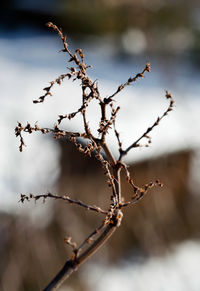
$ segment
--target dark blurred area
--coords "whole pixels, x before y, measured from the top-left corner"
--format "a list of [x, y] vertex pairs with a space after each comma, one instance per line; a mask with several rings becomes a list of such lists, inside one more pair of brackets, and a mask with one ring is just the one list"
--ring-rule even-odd
[[[166, 0], [101, 0], [97, 1], [83, 0], [45, 0], [41, 1], [37, 0], [2, 0], [0, 14], [0, 34], [18, 33], [23, 30], [28, 31], [35, 30], [37, 34], [46, 33], [45, 23], [51, 21], [60, 26], [73, 37], [86, 42], [109, 42], [120, 58], [141, 55], [146, 60], [147, 56], [180, 58], [187, 60], [198, 68], [200, 59], [200, 0]], [[106, 245], [90, 260], [100, 263], [111, 265], [123, 259], [129, 258], [130, 254], [139, 255], [146, 257], [163, 255], [174, 245], [187, 240], [200, 240], [200, 200], [198, 195], [194, 196], [189, 186], [191, 177], [190, 167], [193, 156], [192, 149], [174, 152], [158, 157], [136, 163], [130, 165], [130, 171], [137, 185], [141, 186], [158, 178], [164, 183], [164, 188], [153, 188], [146, 197], [135, 205], [126, 209], [122, 226]], [[71, 254], [71, 250], [64, 242], [64, 236], [71, 236], [78, 244], [101, 222], [102, 216], [58, 201], [51, 202], [47, 201], [44, 206], [48, 209], [44, 223], [37, 218], [35, 224], [29, 219], [27, 214], [17, 215], [0, 210], [0, 291], [28, 291], [41, 290], [53, 277]], [[56, 185], [59, 194], [68, 194], [89, 204], [106, 208], [109, 203], [109, 189], [105, 182], [106, 178], [100, 165], [93, 158], [89, 159], [78, 152], [73, 145], [62, 140], [59, 144], [61, 150], [60, 163], [61, 172]], [[70, 278], [64, 290], [90, 291], [89, 279], [82, 276], [80, 270]], [[124, 176], [122, 182], [124, 200], [129, 200], [131, 196], [131, 190]]]
[[[91, 40], [89, 37], [103, 37], [107, 36], [117, 51], [125, 54], [174, 54], [178, 55], [183, 54], [193, 58], [195, 62], [199, 61], [200, 41], [200, 4], [198, 0], [178, 0], [174, 1], [156, 0], [148, 1], [144, 0], [140, 1], [122, 0], [124, 1], [85, 0], [84, 3], [80, 0], [48, 0], [42, 1], [26, 0], [11, 0], [2, 2], [1, 6], [0, 19], [1, 29], [5, 30], [16, 31], [22, 28], [35, 28], [41, 31], [45, 30], [44, 24], [51, 21], [62, 27], [67, 33], [76, 37]], [[122, 38], [119, 43], [119, 36]]]
[[[129, 259], [130, 255], [146, 257], [163, 255], [175, 244], [188, 240], [200, 239], [200, 231], [199, 227], [200, 219], [199, 209], [200, 205], [200, 199], [192, 195], [188, 185], [190, 177], [190, 164], [193, 152], [188, 151], [182, 151], [133, 164], [129, 169], [136, 184], [141, 186], [158, 178], [164, 183], [164, 187], [153, 188], [144, 198], [135, 205], [124, 209], [124, 218], [122, 226], [105, 246], [90, 260], [97, 263], [109, 265], [117, 264], [120, 260]], [[40, 217], [33, 225], [24, 215], [20, 217], [1, 213], [1, 219], [0, 230], [2, 234], [0, 242], [1, 264], [1, 277], [0, 284], [1, 290], [18, 290], [22, 291], [41, 290], [48, 281], [56, 274], [67, 258], [71, 256], [71, 248], [64, 243], [64, 236], [72, 236], [73, 240], [79, 243], [101, 223], [102, 215], [90, 212], [84, 209], [55, 200], [48, 211], [49, 215], [47, 222], [43, 225]], [[106, 179], [100, 164], [93, 158], [89, 158], [78, 152], [73, 144], [65, 140], [60, 142], [61, 150], [60, 162], [61, 166], [61, 173], [57, 183], [58, 191], [61, 195], [73, 193], [73, 197], [91, 205], [97, 205], [106, 210], [109, 204], [109, 188], [106, 184]], [[67, 281], [66, 287], [76, 290], [90, 290], [89, 277], [83, 277], [81, 271], [83, 267]], [[125, 200], [130, 200], [132, 191], [124, 175], [122, 181], [123, 196]], [[47, 206], [51, 202], [47, 201], [43, 207]], [[37, 202], [36, 208], [42, 202]]]

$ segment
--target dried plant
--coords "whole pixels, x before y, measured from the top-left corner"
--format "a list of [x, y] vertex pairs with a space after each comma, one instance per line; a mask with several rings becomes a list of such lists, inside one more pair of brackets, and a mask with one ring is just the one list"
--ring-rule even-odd
[[[63, 44], [62, 52], [67, 54], [69, 58], [69, 62], [75, 65], [69, 68], [69, 72], [61, 75], [55, 80], [50, 82], [50, 86], [44, 88], [45, 94], [32, 102], [35, 103], [41, 103], [45, 101], [48, 96], [52, 96], [51, 89], [56, 84], [60, 85], [65, 78], [76, 80], [80, 80], [82, 92], [82, 105], [74, 112], [64, 115], [59, 115], [56, 125], [52, 128], [42, 128], [37, 124], [31, 126], [28, 122], [25, 126], [18, 122], [15, 132], [16, 136], [20, 138], [20, 143], [19, 150], [22, 151], [25, 144], [23, 136], [23, 132], [27, 132], [30, 134], [39, 130], [42, 134], [52, 133], [55, 139], [66, 137], [74, 144], [77, 150], [88, 156], [94, 155], [101, 164], [107, 179], [107, 183], [110, 188], [110, 203], [105, 211], [96, 206], [86, 204], [81, 201], [72, 199], [68, 196], [60, 196], [49, 193], [40, 195], [27, 195], [21, 194], [21, 202], [32, 199], [37, 200], [42, 198], [44, 201], [48, 198], [59, 199], [67, 202], [104, 215], [102, 222], [79, 246], [69, 237], [65, 238], [64, 242], [72, 247], [72, 257], [68, 259], [63, 267], [60, 271], [44, 290], [57, 290], [62, 283], [82, 264], [102, 246], [121, 224], [123, 214], [123, 210], [126, 206], [133, 205], [145, 195], [149, 189], [156, 185], [162, 186], [162, 183], [158, 180], [149, 183], [142, 187], [136, 186], [131, 178], [127, 165], [123, 162], [123, 158], [134, 148], [141, 146], [140, 141], [147, 138], [147, 146], [152, 142], [149, 134], [172, 109], [174, 105], [174, 101], [171, 95], [166, 91], [166, 97], [169, 101], [169, 105], [161, 117], [156, 118], [155, 122], [136, 140], [131, 143], [127, 148], [123, 148], [119, 133], [116, 128], [115, 121], [120, 108], [114, 106], [118, 94], [127, 86], [135, 82], [140, 78], [144, 78], [145, 73], [150, 72], [150, 65], [148, 62], [144, 69], [134, 77], [130, 77], [125, 83], [120, 85], [113, 94], [108, 97], [103, 98], [99, 92], [97, 82], [91, 80], [87, 73], [88, 67], [84, 60], [84, 55], [82, 49], [76, 49], [73, 54], [69, 49], [67, 41], [67, 37], [63, 34], [62, 29], [49, 22], [47, 26], [57, 32]], [[91, 131], [86, 114], [92, 100], [96, 100], [99, 105], [101, 115], [96, 136]], [[74, 119], [79, 113], [82, 117], [83, 123], [83, 132], [79, 132], [67, 131], [59, 127], [64, 119]], [[124, 171], [128, 182], [132, 188], [132, 196], [129, 201], [125, 201], [122, 197], [120, 179], [121, 171]], [[106, 141], [107, 133], [113, 129], [118, 145], [118, 158], [114, 157]], [[80, 139], [85, 140], [85, 145], [80, 143]]]

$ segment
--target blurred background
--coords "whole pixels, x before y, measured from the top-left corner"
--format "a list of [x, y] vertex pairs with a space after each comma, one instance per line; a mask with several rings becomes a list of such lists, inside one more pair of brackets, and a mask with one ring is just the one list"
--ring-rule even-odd
[[[174, 111], [151, 133], [152, 145], [148, 148], [139, 148], [132, 151], [126, 159], [135, 182], [140, 186], [158, 178], [164, 183], [164, 188], [154, 189], [134, 207], [126, 209], [122, 226], [102, 249], [73, 275], [60, 290], [95, 290], [99, 291], [106, 290], [169, 291], [200, 290], [199, 270], [200, 266], [200, 196], [199, 189], [200, 159], [200, 124], [199, 120], [200, 108], [200, 4], [198, 0], [94, 0], [90, 1], [70, 0], [10, 0], [1, 2], [0, 19], [0, 82], [1, 86], [0, 105], [0, 131], [1, 135], [0, 152], [0, 291], [27, 291], [42, 290], [63, 265], [71, 250], [64, 242], [64, 236], [72, 236], [72, 240], [80, 243], [100, 222], [102, 217], [74, 206], [55, 201], [19, 204], [20, 193], [26, 194], [30, 193], [39, 194], [49, 191], [62, 195], [67, 194], [76, 199], [106, 208], [109, 201], [109, 193], [101, 167], [95, 160], [89, 159], [78, 153], [70, 143], [64, 140], [56, 141], [50, 136], [38, 134], [24, 136], [26, 145], [22, 153], [18, 152], [19, 142], [13, 133], [18, 121], [48, 127], [54, 127], [58, 115], [73, 112], [80, 104], [81, 91], [79, 83], [67, 81], [53, 90], [54, 95], [41, 104], [33, 104], [32, 100], [36, 99], [43, 94], [42, 89], [61, 74], [67, 72], [67, 56], [59, 52], [62, 48], [62, 44], [57, 35], [46, 27], [45, 23], [51, 21], [64, 29], [71, 49], [82, 48], [86, 56], [86, 63], [94, 68], [87, 71], [93, 80], [98, 80], [100, 93], [105, 97], [113, 93], [119, 85], [143, 70], [147, 61], [151, 62], [152, 72], [143, 79], [125, 89], [117, 98], [121, 108], [116, 124], [125, 148], [135, 140], [161, 115], [168, 105], [165, 97], [165, 90], [169, 90], [176, 102]], [[81, 130], [81, 119], [63, 122], [64, 129]], [[94, 131], [99, 118], [95, 106], [89, 111], [90, 125]], [[123, 194], [126, 200], [131, 198], [131, 190], [122, 178]], [[111, 133], [107, 142], [117, 156], [117, 145]]]

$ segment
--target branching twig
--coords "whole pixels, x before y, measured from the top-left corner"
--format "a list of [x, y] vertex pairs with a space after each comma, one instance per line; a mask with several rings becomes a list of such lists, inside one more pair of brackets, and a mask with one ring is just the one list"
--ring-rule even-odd
[[34, 102], [35, 104], [44, 102], [45, 98], [48, 96], [52, 96], [53, 94], [51, 92], [52, 87], [57, 83], [57, 84], [61, 85], [61, 84], [64, 79], [68, 74], [63, 74], [61, 75], [53, 81], [50, 82], [50, 86], [44, 88], [43, 90], [47, 92], [46, 93], [38, 98], [38, 100], [33, 100], [33, 104]]
[[147, 62], [145, 67], [141, 73], [136, 74], [136, 76], [132, 78], [131, 77], [123, 84], [121, 84], [113, 94], [107, 98], [103, 99], [106, 100], [104, 101], [108, 103], [114, 100], [112, 99], [121, 91], [127, 86], [134, 82], [135, 82], [140, 78], [144, 78], [144, 73], [147, 72], [145, 71], [150, 72], [150, 64], [151, 63]]
[[37, 195], [30, 194], [29, 196], [27, 195], [21, 194], [21, 198], [19, 201], [23, 203], [25, 200], [30, 201], [28, 200], [33, 199], [36, 201], [42, 198], [44, 203], [47, 198], [53, 198], [58, 200], [62, 200], [67, 202], [71, 204], [75, 204], [80, 206], [86, 209], [87, 210], [89, 210], [104, 214], [107, 214], [108, 212], [104, 210], [103, 211], [100, 207], [94, 206], [93, 206], [86, 204], [79, 200], [76, 200], [72, 199], [68, 196], [64, 195], [65, 196], [60, 196], [49, 193], [45, 194]]
[[166, 93], [165, 97], [170, 100], [170, 103], [168, 107], [161, 117], [158, 117], [156, 121], [155, 121], [151, 127], [148, 127], [146, 131], [134, 142], [125, 150], [121, 150], [120, 152], [119, 161], [121, 160], [123, 156], [124, 156], [133, 148], [140, 146], [139, 143], [140, 140], [144, 138], [147, 138], [151, 143], [151, 140], [149, 136], [148, 137], [148, 133], [152, 131], [155, 127], [159, 125], [160, 121], [166, 116], [167, 116], [169, 112], [173, 110], [174, 102], [174, 101], [171, 95], [167, 90]]
[[76, 252], [77, 254], [81, 252], [82, 248], [87, 244], [91, 244], [92, 241], [94, 241], [94, 237], [106, 226], [105, 220], [100, 226], [93, 231], [92, 232], [80, 245], [76, 250]]
[[46, 291], [57, 290], [72, 273], [77, 270], [77, 268], [81, 265], [101, 247], [105, 244], [105, 243], [113, 234], [120, 225], [121, 220], [117, 220], [119, 224], [115, 223], [111, 223], [106, 226], [104, 230], [99, 236], [98, 238], [93, 241], [85, 251], [71, 259], [66, 261], [66, 262], [63, 267], [58, 273], [55, 277], [47, 286], [43, 291]]
[[156, 186], [162, 187], [164, 185], [159, 181], [161, 180], [157, 180], [154, 182], [150, 182], [150, 183], [145, 185], [144, 188], [141, 188], [137, 187], [137, 191], [134, 193], [131, 201], [125, 202], [120, 204], [121, 208], [132, 205], [136, 203], [144, 197], [148, 192], [148, 190], [155, 186]]
[[[55, 139], [66, 137], [74, 144], [78, 151], [90, 156], [94, 154], [95, 158], [100, 162], [107, 180], [107, 183], [111, 190], [110, 197], [110, 203], [108, 206], [108, 212], [97, 206], [89, 205], [79, 200], [72, 199], [68, 196], [62, 196], [54, 195], [50, 193], [38, 195], [25, 195], [21, 194], [21, 202], [32, 199], [36, 201], [42, 198], [44, 202], [48, 198], [58, 199], [73, 204], [83, 207], [85, 209], [100, 213], [105, 215], [104, 219], [101, 224], [86, 237], [78, 248], [76, 243], [71, 241], [71, 237], [65, 238], [65, 242], [72, 247], [72, 258], [66, 261], [65, 265], [43, 291], [57, 290], [64, 281], [74, 271], [101, 247], [121, 224], [123, 214], [121, 209], [127, 206], [135, 204], [138, 201], [146, 194], [149, 189], [156, 185], [162, 186], [159, 180], [147, 184], [142, 188], [135, 185], [126, 164], [122, 162], [122, 158], [133, 148], [137, 147], [142, 138], [147, 138], [149, 144], [152, 140], [148, 135], [173, 108], [174, 101], [169, 93], [166, 91], [166, 98], [170, 100], [170, 104], [162, 116], [158, 118], [154, 124], [150, 127], [134, 142], [123, 151], [120, 135], [116, 128], [115, 122], [120, 106], [114, 107], [113, 98], [127, 86], [136, 81], [140, 78], [144, 78], [145, 72], [150, 72], [150, 65], [148, 62], [144, 69], [134, 77], [129, 79], [123, 84], [121, 84], [113, 94], [106, 98], [102, 99], [99, 91], [97, 82], [91, 80], [87, 73], [87, 69], [91, 66], [87, 66], [84, 61], [84, 55], [82, 49], [76, 49], [74, 53], [69, 50], [67, 41], [67, 37], [63, 34], [62, 29], [50, 22], [46, 25], [58, 33], [63, 45], [62, 51], [68, 55], [70, 63], [74, 63], [74, 66], [68, 68], [69, 72], [61, 75], [53, 81], [50, 82], [50, 86], [43, 89], [46, 93], [38, 98], [38, 100], [34, 100], [33, 103], [40, 103], [44, 102], [47, 96], [52, 96], [51, 89], [56, 84], [60, 85], [65, 78], [72, 79], [73, 81], [78, 80], [81, 82], [82, 96], [82, 102], [80, 107], [72, 113], [66, 114], [59, 114], [57, 124], [52, 128], [40, 128], [37, 123], [32, 127], [29, 122], [25, 127], [19, 122], [15, 129], [15, 134], [20, 140], [19, 150], [22, 151], [25, 144], [22, 133], [32, 133], [38, 131], [44, 134], [52, 133]], [[97, 136], [91, 132], [87, 118], [87, 110], [92, 100], [98, 103], [101, 115], [98, 123]], [[59, 128], [59, 126], [63, 119], [74, 119], [78, 114], [82, 115], [83, 129], [83, 133], [64, 130]], [[132, 200], [127, 202], [123, 202], [121, 190], [121, 169], [125, 170], [127, 181], [132, 188]], [[117, 139], [119, 150], [119, 160], [116, 159], [107, 143], [106, 138], [109, 130], [113, 130]], [[82, 139], [86, 141], [85, 145], [79, 140]]]

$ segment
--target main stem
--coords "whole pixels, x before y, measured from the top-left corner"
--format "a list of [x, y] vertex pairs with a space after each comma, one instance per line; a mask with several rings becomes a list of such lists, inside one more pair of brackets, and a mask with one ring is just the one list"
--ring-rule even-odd
[[105, 229], [101, 235], [82, 253], [78, 255], [76, 259], [73, 259], [67, 260], [63, 267], [58, 273], [55, 277], [47, 286], [43, 291], [57, 290], [71, 274], [78, 269], [78, 267], [82, 264], [92, 255], [104, 244], [115, 231], [116, 230], [118, 225], [110, 224], [105, 228]]
[[67, 260], [62, 268], [55, 277], [43, 290], [44, 291], [58, 290], [58, 289], [71, 274], [78, 269], [78, 267], [91, 257], [100, 247], [102, 247], [105, 243], [113, 234], [120, 225], [123, 216], [121, 210], [119, 209], [119, 205], [121, 202], [121, 194], [120, 173], [120, 169], [111, 153], [105, 144], [104, 144], [103, 148], [113, 169], [114, 183], [118, 198], [117, 204], [114, 212], [107, 225], [102, 232], [94, 242], [87, 247], [82, 253], [78, 254], [75, 258]]

